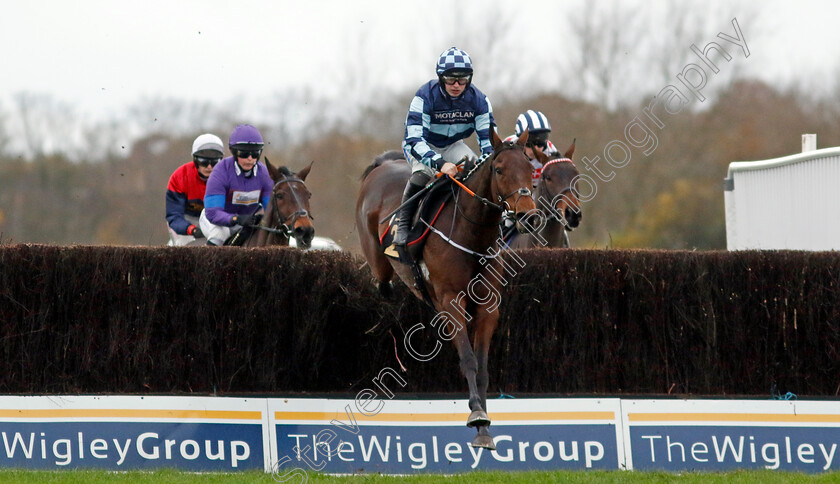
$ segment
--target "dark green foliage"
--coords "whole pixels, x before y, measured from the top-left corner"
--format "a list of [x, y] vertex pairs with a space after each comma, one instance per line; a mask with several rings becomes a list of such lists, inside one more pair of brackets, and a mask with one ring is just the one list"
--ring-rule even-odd
[[[406, 367], [404, 389], [388, 377], [384, 380], [392, 391], [466, 393], [453, 345], [445, 342], [441, 353], [430, 362], [417, 362], [403, 349], [404, 332], [419, 322], [427, 327], [411, 340], [417, 349], [427, 352], [435, 345], [435, 332], [429, 325], [433, 315], [399, 283], [391, 300], [380, 297], [362, 260], [347, 253], [278, 249], [12, 246], [0, 246], [0, 358], [0, 393], [130, 393], [355, 392], [364, 388], [378, 389], [371, 381], [384, 368]], [[837, 395], [840, 339], [840, 255], [833, 253], [793, 252], [698, 252], [670, 251], [529, 250], [521, 253], [526, 265], [506, 288], [500, 323], [491, 348], [490, 393], [620, 393], [734, 395], [770, 395], [772, 389], [807, 396]]]

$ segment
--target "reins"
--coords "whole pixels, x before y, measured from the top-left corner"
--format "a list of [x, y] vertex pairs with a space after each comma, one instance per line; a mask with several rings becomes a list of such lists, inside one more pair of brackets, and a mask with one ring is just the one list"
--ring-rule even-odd
[[[453, 183], [477, 201], [502, 213], [506, 213], [506, 206], [510, 206], [506, 200], [515, 195], [517, 196], [514, 202], [514, 207], [521, 196], [527, 196], [533, 198], [532, 191], [528, 188], [519, 188], [506, 195], [497, 195], [498, 200], [498, 204], [491, 201], [477, 194], [458, 179], [448, 176]], [[498, 154], [506, 150], [513, 149], [519, 146], [514, 143], [506, 143], [499, 150], [495, 151], [492, 155], [488, 154], [483, 155], [476, 161], [474, 165], [462, 178], [465, 182], [474, 174], [488, 161], [494, 160]], [[420, 220], [433, 232], [439, 236], [450, 245], [462, 251], [475, 256], [489, 258], [495, 258], [498, 254], [486, 254], [480, 253], [459, 244], [424, 220]], [[455, 196], [455, 212], [461, 212], [462, 217], [469, 222], [475, 225], [486, 225], [472, 220], [458, 207], [457, 194]]]
[[[496, 204], [485, 198], [481, 196], [476, 194], [465, 185], [457, 179], [450, 176], [449, 178], [458, 186], [468, 194], [483, 204], [490, 207], [503, 212], [505, 210], [503, 206]], [[505, 200], [500, 197], [500, 201]]]
[[[275, 221], [279, 227], [277, 228], [260, 225], [256, 227], [270, 233], [283, 235], [287, 238], [291, 238], [294, 230], [294, 224], [298, 218], [307, 216], [314, 221], [314, 217], [307, 211], [302, 209], [294, 212], [281, 221], [280, 218], [275, 192], [278, 186], [284, 183], [301, 183], [305, 186], [304, 181], [297, 177], [293, 176], [289, 176], [275, 183], [272, 190], [272, 214]], [[298, 207], [302, 207], [302, 204], [293, 188], [290, 191]]]
[[[476, 194], [464, 184], [455, 178], [449, 177], [453, 182], [472, 197], [485, 205], [504, 213], [506, 209], [504, 205], [507, 205], [506, 200], [512, 196], [517, 195], [514, 206], [519, 198], [525, 196], [532, 196], [531, 190], [523, 187], [515, 190], [506, 195], [497, 195], [498, 200], [498, 204], [491, 201], [481, 196]], [[494, 160], [498, 154], [506, 150], [513, 149], [518, 146], [514, 143], [505, 143], [499, 150], [495, 151], [492, 155], [486, 154], [477, 160], [474, 166], [463, 178], [466, 182], [485, 162]]]

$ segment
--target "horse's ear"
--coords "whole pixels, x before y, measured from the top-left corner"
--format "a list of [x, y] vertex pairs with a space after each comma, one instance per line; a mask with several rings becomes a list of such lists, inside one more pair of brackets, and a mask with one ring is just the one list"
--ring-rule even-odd
[[502, 141], [499, 136], [496, 130], [496, 126], [495, 125], [491, 125], [490, 129], [491, 133], [491, 145], [495, 152], [502, 143]]
[[268, 170], [270, 177], [274, 182], [278, 181], [281, 176], [278, 169], [274, 166], [271, 163], [267, 157], [265, 157], [265, 164]]
[[309, 173], [314, 162], [314, 160], [313, 160], [304, 168], [297, 173], [297, 175], [300, 179], [305, 181], [306, 177]]
[[567, 150], [564, 155], [565, 158], [572, 159], [574, 154], [575, 148], [576, 138], [575, 138], [570, 146]]
[[529, 136], [529, 132], [527, 128], [520, 135], [517, 140], [517, 144], [521, 146], [526, 146], [527, 141]]

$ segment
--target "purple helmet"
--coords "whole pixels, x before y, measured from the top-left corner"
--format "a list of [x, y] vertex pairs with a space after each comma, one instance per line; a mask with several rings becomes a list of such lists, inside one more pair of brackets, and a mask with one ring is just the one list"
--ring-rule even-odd
[[249, 145], [255, 148], [257, 144], [259, 148], [262, 148], [264, 141], [258, 129], [252, 125], [248, 124], [242, 124], [236, 126], [232, 132], [229, 139], [229, 147], [232, 148], [237, 145]]

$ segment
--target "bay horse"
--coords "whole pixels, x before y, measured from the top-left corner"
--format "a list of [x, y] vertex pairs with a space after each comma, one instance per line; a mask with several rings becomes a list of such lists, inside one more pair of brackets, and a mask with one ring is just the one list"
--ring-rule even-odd
[[305, 180], [311, 169], [313, 161], [297, 173], [293, 173], [285, 166], [274, 167], [269, 160], [265, 158], [265, 164], [274, 183], [268, 206], [264, 208], [264, 215], [259, 225], [243, 244], [243, 247], [288, 246], [290, 237], [294, 237], [298, 248], [306, 249], [310, 247], [315, 233], [309, 202], [312, 194], [305, 185]]
[[[514, 211], [518, 219], [524, 220], [537, 212], [531, 192], [532, 166], [524, 150], [527, 139], [527, 131], [515, 142], [502, 142], [495, 130], [491, 128], [493, 153], [488, 157], [480, 159], [468, 174], [456, 176], [463, 180], [461, 187], [450, 180], [453, 195], [429, 226], [429, 232], [422, 251], [425, 291], [415, 287], [411, 266], [386, 256], [380, 238], [389, 228], [388, 220], [379, 222], [399, 206], [410, 170], [405, 160], [378, 160], [366, 169], [356, 207], [356, 219], [363, 253], [382, 292], [396, 274], [412, 291], [416, 297], [424, 299], [423, 291], [438, 313], [431, 325], [441, 324], [437, 334], [443, 339], [454, 341], [459, 357], [461, 370], [468, 383], [470, 415], [466, 425], [478, 429], [472, 445], [493, 450], [495, 446], [488, 428], [491, 422], [486, 412], [486, 394], [488, 383], [488, 356], [490, 341], [499, 321], [498, 302], [491, 294], [501, 295], [502, 282], [489, 272], [502, 273], [501, 263], [497, 257], [501, 251], [492, 252], [493, 243], [500, 245], [499, 228], [503, 211], [508, 208]], [[480, 280], [488, 289], [486, 298], [475, 296], [475, 280]], [[410, 351], [410, 330], [405, 336], [406, 350]], [[473, 340], [471, 345], [468, 326], [472, 328]], [[525, 230], [525, 224], [517, 222], [519, 230]]]
[[572, 159], [576, 148], [574, 141], [564, 154], [556, 153], [548, 156], [538, 149], [533, 150], [537, 159], [543, 166], [535, 193], [535, 198], [545, 221], [541, 229], [515, 235], [508, 245], [510, 249], [533, 248], [545, 247], [552, 248], [570, 248], [568, 233], [579, 226], [582, 216], [581, 203], [572, 187], [573, 180], [580, 174]]

